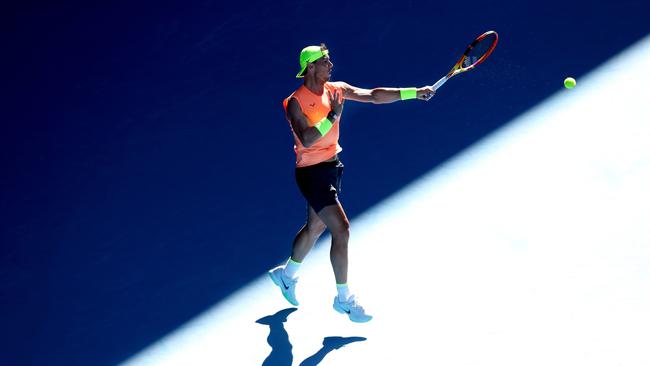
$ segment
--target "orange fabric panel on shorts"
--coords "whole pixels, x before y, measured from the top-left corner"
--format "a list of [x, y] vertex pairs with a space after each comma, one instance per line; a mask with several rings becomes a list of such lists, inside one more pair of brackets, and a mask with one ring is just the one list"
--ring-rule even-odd
[[[342, 150], [338, 143], [339, 135], [339, 128], [340, 116], [339, 121], [333, 123], [332, 127], [327, 134], [319, 139], [310, 147], [304, 147], [297, 136], [291, 125], [289, 120], [289, 124], [294, 136], [294, 150], [296, 154], [296, 167], [303, 167], [317, 164], [331, 158]], [[327, 116], [331, 109], [330, 105], [329, 96], [326, 91], [332, 93], [337, 90], [342, 97], [343, 92], [340, 88], [328, 83], [324, 84], [324, 91], [322, 95], [316, 95], [303, 85], [299, 88], [290, 96], [283, 101], [283, 105], [286, 113], [288, 103], [290, 98], [293, 97], [297, 100], [303, 113], [308, 119], [310, 126], [314, 126], [318, 122]]]

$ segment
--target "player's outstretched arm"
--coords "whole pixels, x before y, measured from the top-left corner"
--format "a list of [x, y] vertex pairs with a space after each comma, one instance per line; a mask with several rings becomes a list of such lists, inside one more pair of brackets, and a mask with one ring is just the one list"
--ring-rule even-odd
[[389, 88], [381, 87], [370, 89], [359, 88], [348, 84], [344, 82], [335, 82], [334, 84], [341, 87], [344, 92], [344, 98], [347, 99], [362, 102], [378, 104], [391, 103], [397, 101], [408, 99], [418, 99], [428, 101], [435, 94], [435, 90], [431, 86], [427, 86], [418, 88]]

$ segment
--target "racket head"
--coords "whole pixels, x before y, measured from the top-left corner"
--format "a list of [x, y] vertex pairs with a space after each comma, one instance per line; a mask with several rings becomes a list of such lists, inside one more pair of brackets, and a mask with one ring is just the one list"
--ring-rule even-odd
[[476, 38], [467, 48], [452, 70], [453, 75], [470, 70], [485, 61], [494, 50], [498, 42], [498, 34], [494, 31], [487, 31]]

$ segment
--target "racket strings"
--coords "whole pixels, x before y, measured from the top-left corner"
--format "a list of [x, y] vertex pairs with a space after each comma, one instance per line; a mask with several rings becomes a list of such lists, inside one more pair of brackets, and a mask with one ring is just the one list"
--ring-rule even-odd
[[466, 51], [465, 56], [462, 63], [462, 68], [466, 68], [474, 65], [481, 61], [481, 58], [485, 55], [491, 50], [493, 45], [497, 39], [497, 35], [491, 34], [487, 36], [472, 44], [471, 48]]

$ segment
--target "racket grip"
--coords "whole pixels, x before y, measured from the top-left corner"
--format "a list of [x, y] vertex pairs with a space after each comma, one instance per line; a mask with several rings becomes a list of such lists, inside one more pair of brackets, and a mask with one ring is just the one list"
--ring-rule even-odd
[[433, 89], [436, 90], [442, 86], [449, 78], [446, 76], [444, 76], [434, 84], [432, 86]]

